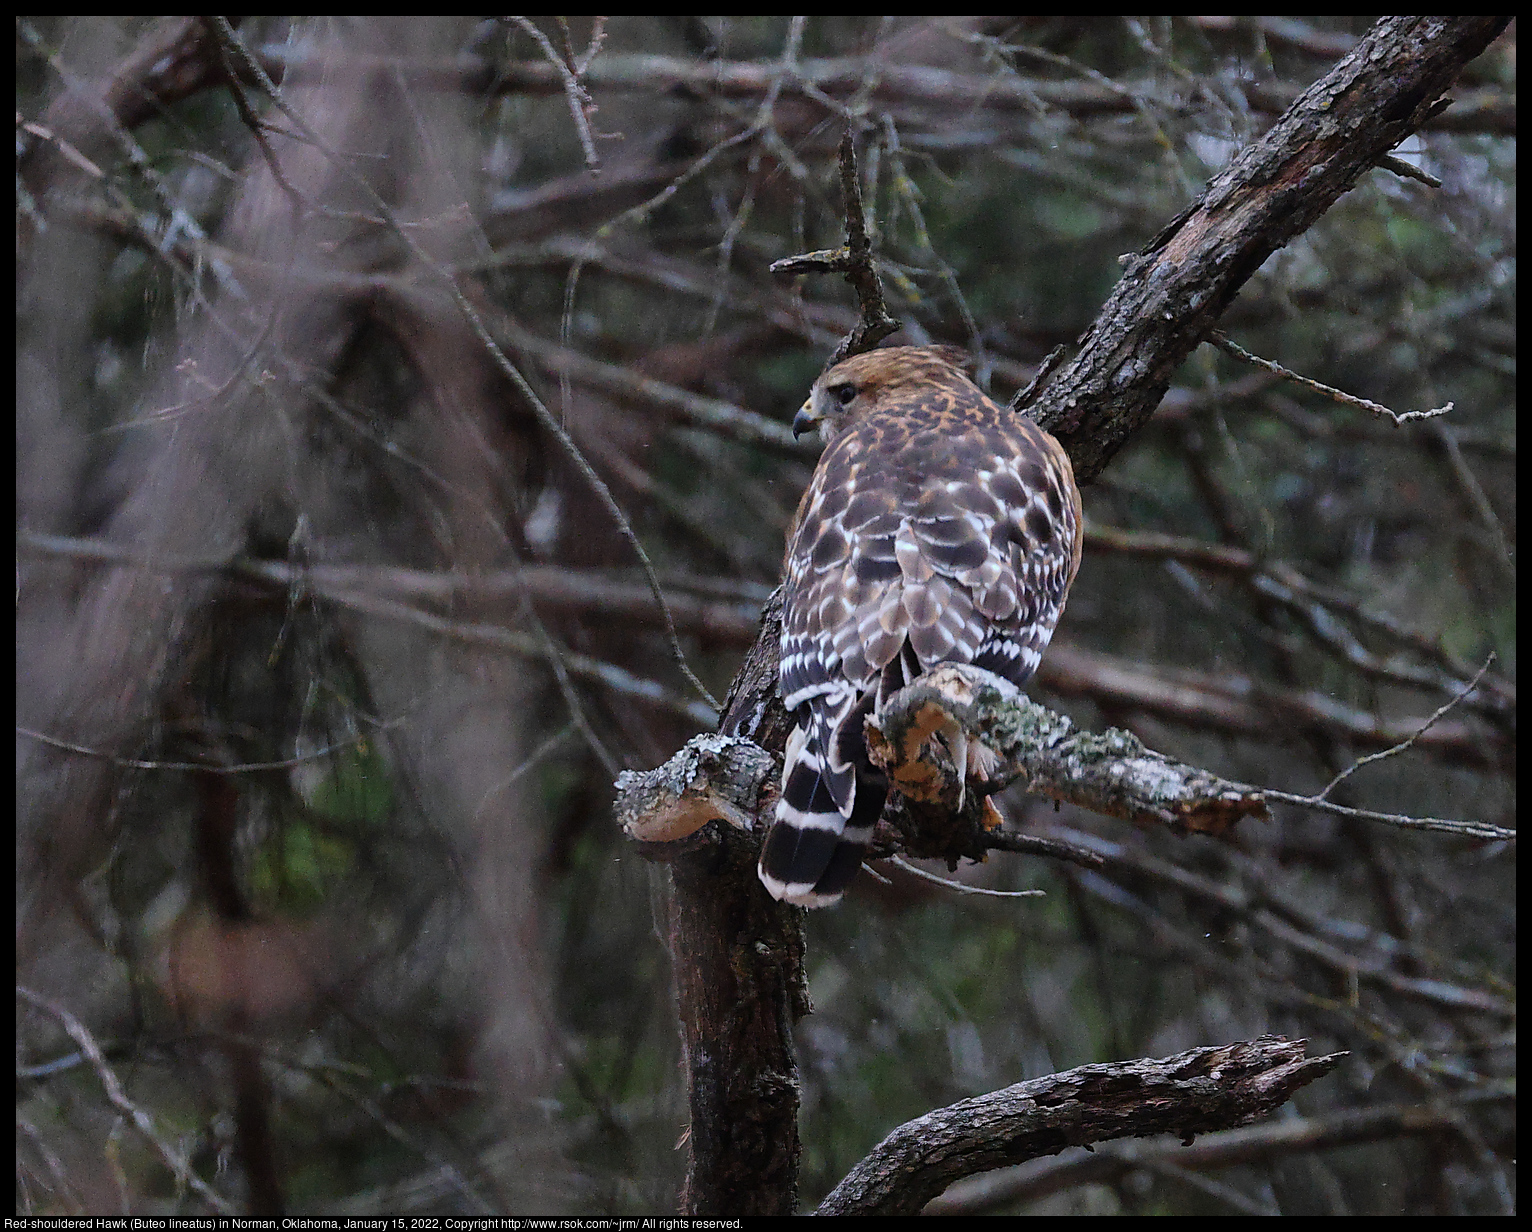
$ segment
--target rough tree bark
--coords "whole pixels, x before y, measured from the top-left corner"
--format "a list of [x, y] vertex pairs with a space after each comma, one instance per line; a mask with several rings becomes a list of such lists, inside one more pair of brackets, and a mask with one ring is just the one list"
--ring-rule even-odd
[[1332, 1070], [1346, 1053], [1306, 1059], [1304, 1043], [1266, 1035], [1254, 1041], [1194, 1049], [1168, 1058], [1082, 1066], [940, 1108], [894, 1130], [825, 1199], [816, 1214], [914, 1215], [956, 1179], [1059, 1152], [1068, 1146], [1168, 1133], [1178, 1134], [1188, 1146], [1196, 1133], [1252, 1122], [1279, 1108], [1296, 1089]]
[[1450, 104], [1443, 96], [1465, 67], [1509, 24], [1509, 17], [1394, 17], [1382, 19], [1331, 71], [1307, 89], [1263, 136], [1251, 144], [1208, 184], [1200, 198], [1126, 262], [1126, 272], [1079, 345], [1078, 355], [1043, 382], [1028, 412], [1063, 443], [1082, 485], [1093, 479], [1154, 412], [1182, 361], [1208, 336], [1241, 287], [1271, 254], [1304, 232], [1399, 143]]
[[[802, 968], [802, 910], [771, 899], [755, 876], [760, 836], [716, 819], [678, 842], [645, 842], [640, 850], [668, 861], [672, 881], [667, 941], [673, 962], [689, 1094], [688, 1169], [680, 1201], [681, 1212], [697, 1216], [792, 1215], [796, 1200], [799, 1088], [791, 1027], [810, 1010]], [[749, 652], [724, 705], [723, 734], [751, 741], [779, 761], [791, 724], [777, 694], [779, 593], [764, 608], [761, 636]], [[776, 790], [751, 775], [738, 811], [752, 820], [771, 815]], [[744, 770], [761, 771], [746, 754]], [[727, 805], [713, 815], [734, 813]]]

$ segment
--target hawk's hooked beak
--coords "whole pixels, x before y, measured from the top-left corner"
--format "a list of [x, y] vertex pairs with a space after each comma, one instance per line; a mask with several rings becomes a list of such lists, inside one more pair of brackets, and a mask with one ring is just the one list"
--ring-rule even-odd
[[804, 402], [794, 417], [792, 429], [795, 440], [805, 433], [817, 428], [820, 422], [820, 418], [814, 414], [812, 407], [812, 398]]

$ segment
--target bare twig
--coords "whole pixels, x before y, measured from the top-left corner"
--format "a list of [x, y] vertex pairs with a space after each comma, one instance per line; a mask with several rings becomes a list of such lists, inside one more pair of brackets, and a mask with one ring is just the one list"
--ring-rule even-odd
[[[753, 211], [756, 187], [763, 150], [762, 145], [756, 145], [751, 151], [746, 170], [744, 195], [720, 242], [716, 267], [716, 285], [703, 333], [711, 335], [724, 302], [728, 286], [727, 277], [737, 239]], [[786, 148], [774, 126], [774, 110], [783, 85], [796, 75], [796, 65], [807, 20], [805, 15], [791, 16], [778, 72], [759, 108], [752, 127], [769, 138], [762, 144], [773, 149]]]
[[[1373, 933], [1352, 921], [1331, 919], [1277, 894], [1263, 870], [1240, 869], [1237, 857], [1229, 858], [1233, 866], [1218, 876], [1204, 875], [1162, 860], [1130, 844], [1065, 829], [1073, 845], [1096, 851], [1103, 859], [1107, 875], [1121, 881], [1125, 872], [1134, 878], [1151, 880], [1200, 901], [1223, 915], [1236, 917], [1300, 955], [1305, 964], [1317, 962], [1354, 986], [1362, 983], [1447, 1010], [1467, 1009], [1508, 1019], [1515, 1018], [1515, 1003], [1507, 996], [1437, 978], [1415, 978], [1398, 972], [1402, 947], [1392, 939]], [[1424, 960], [1427, 956], [1409, 950], [1409, 958]]]
[[296, 217], [307, 205], [298, 190], [290, 183], [282, 169], [278, 158], [266, 136], [267, 125], [256, 113], [229, 53], [227, 45], [222, 41], [210, 17], [204, 16], [199, 19], [207, 28], [224, 71], [226, 84], [234, 100], [241, 121], [251, 133], [260, 148], [264, 160], [276, 183], [292, 204]]
[[363, 1092], [354, 1089], [344, 1079], [338, 1067], [313, 1065], [302, 1068], [305, 1073], [351, 1102], [377, 1124], [388, 1136], [411, 1152], [433, 1164], [454, 1194], [468, 1200], [475, 1214], [492, 1214], [496, 1209], [462, 1173], [428, 1140], [411, 1132], [387, 1114], [375, 1099]]
[[1025, 44], [1008, 44], [988, 36], [971, 35], [973, 41], [997, 54], [1015, 71], [1013, 61], [1014, 56], [1026, 56], [1083, 77], [1108, 95], [1115, 95], [1126, 106], [1139, 114], [1164, 156], [1171, 176], [1189, 190], [1192, 186], [1185, 170], [1175, 156], [1175, 145], [1166, 134], [1157, 113], [1159, 88], [1123, 85], [1092, 67], [1041, 47]]
[[1377, 162], [1379, 167], [1403, 178], [1412, 179], [1439, 190], [1444, 185], [1440, 179], [1394, 155], [1385, 155]]
[[[366, 595], [335, 593], [326, 597], [361, 612], [411, 623], [444, 636], [469, 643], [492, 646], [530, 657], [547, 658], [550, 652], [545, 643], [527, 634], [488, 624], [450, 621], [401, 603]], [[704, 727], [711, 727], [717, 723], [717, 712], [710, 706], [678, 697], [656, 682], [639, 677], [619, 666], [561, 649], [558, 656], [570, 676], [598, 683], [615, 692], [644, 700], [675, 712]]]
[[[1469, 671], [1442, 650], [1441, 646], [1386, 613], [1371, 609], [1332, 587], [1319, 585], [1286, 563], [1237, 547], [1151, 532], [1137, 532], [1093, 522], [1086, 525], [1086, 553], [1109, 552], [1175, 560], [1201, 571], [1242, 576], [1260, 597], [1276, 601], [1299, 618], [1310, 635], [1366, 676], [1455, 695], [1461, 692]], [[1467, 704], [1493, 717], [1515, 708], [1515, 688], [1499, 674], [1482, 676], [1486, 690], [1467, 699]], [[1385, 659], [1368, 651], [1336, 616], [1336, 612], [1356, 622], [1364, 631], [1381, 637], [1436, 666], [1418, 666], [1395, 657]]]
[[527, 773], [539, 765], [577, 730], [578, 724], [572, 721], [543, 742], [535, 749], [507, 776], [488, 789], [475, 810], [475, 818], [479, 816], [490, 799], [511, 786]]
[[44, 142], [49, 143], [58, 150], [60, 156], [90, 177], [97, 180], [105, 180], [105, 173], [91, 160], [70, 142], [45, 125], [29, 121], [24, 121], [18, 114], [17, 127]]
[[180, 1184], [190, 1187], [211, 1207], [221, 1215], [235, 1215], [238, 1210], [214, 1191], [191, 1170], [188, 1160], [162, 1136], [152, 1116], [130, 1100], [93, 1035], [76, 1016], [59, 1004], [21, 985], [17, 985], [16, 992], [20, 998], [54, 1018], [87, 1056], [97, 1074], [109, 1101], [128, 1118], [141, 1135], [154, 1147]]
[[[572, 67], [576, 77], [583, 77], [589, 70], [606, 39], [607, 33], [606, 28], [608, 17], [598, 15], [592, 17], [591, 33], [586, 51], [578, 56], [572, 58]], [[568, 32], [564, 17], [559, 19], [560, 23], [564, 28], [567, 41]]]
[[15, 730], [17, 734], [58, 749], [108, 761], [121, 767], [146, 770], [227, 774], [237, 774], [292, 768], [325, 758], [334, 753], [361, 743], [368, 738], [365, 734], [326, 746], [313, 752], [280, 761], [223, 765], [211, 763], [161, 761], [124, 758], [105, 751], [55, 737], [17, 724]]
[[1376, 417], [1388, 416], [1397, 426], [1411, 421], [1434, 418], [1446, 414], [1454, 409], [1454, 403], [1450, 402], [1441, 407], [1423, 411], [1395, 412], [1383, 405], [1324, 384], [1290, 370], [1274, 362], [1255, 355], [1236, 344], [1221, 331], [1213, 330], [1206, 339], [1213, 345], [1238, 359], [1308, 388], [1339, 403], [1367, 410]]
[[[70, 1183], [62, 1162], [36, 1127], [25, 1115], [18, 1111], [15, 1123], [20, 1137], [26, 1140], [42, 1159], [53, 1182], [52, 1187], [44, 1185], [56, 1194], [58, 1199], [69, 1204], [67, 1213], [79, 1215], [84, 1213], [84, 1205], [79, 1195]], [[18, 1186], [21, 1190], [18, 1213], [29, 1215], [34, 1214], [33, 1205], [27, 1192], [27, 1178], [29, 1171], [18, 1152], [17, 1171]], [[18, 1068], [18, 1077], [23, 1075]]]
[[901, 326], [888, 312], [874, 262], [862, 204], [853, 133], [848, 127], [839, 146], [839, 166], [843, 207], [846, 221], [847, 243], [843, 248], [803, 254], [774, 262], [770, 268], [772, 273], [780, 277], [790, 277], [805, 273], [841, 273], [856, 292], [861, 312], [860, 322], [839, 345], [828, 362], [827, 368], [850, 356], [868, 351]]
[[677, 388], [662, 381], [584, 355], [541, 338], [504, 317], [495, 322], [495, 331], [512, 347], [551, 374], [563, 373], [575, 380], [611, 395], [651, 404], [679, 421], [701, 427], [742, 443], [801, 458], [812, 457], [812, 449], [793, 439], [789, 426], [733, 404]]
[[[573, 68], [564, 60], [544, 33], [526, 16], [511, 16], [510, 20], [536, 41], [543, 52], [546, 59], [559, 73], [588, 167], [594, 172], [598, 171], [600, 164], [588, 118], [595, 106], [580, 78], [581, 69], [578, 61]], [[599, 29], [593, 36], [589, 56], [593, 58], [599, 45]], [[589, 60], [585, 60], [585, 67], [589, 67]]]
[[1347, 807], [1310, 796], [1301, 796], [1266, 788], [1261, 793], [1269, 800], [1292, 804], [1342, 817], [1379, 822], [1396, 828], [1440, 832], [1481, 840], [1515, 842], [1518, 831], [1484, 822], [1418, 817]]
[[[905, 169], [905, 157], [898, 128], [892, 116], [885, 114], [883, 118], [884, 143], [888, 157], [894, 168], [892, 187], [898, 198], [900, 207], [914, 224], [914, 237], [938, 272], [952, 298], [964, 325], [976, 368], [976, 377], [981, 387], [987, 389], [991, 368], [985, 354], [981, 331], [951, 265], [933, 243], [921, 204], [921, 196], [912, 178]], [[912, 301], [918, 302], [918, 289]]]
[[991, 830], [984, 835], [984, 843], [988, 848], [1064, 861], [1086, 868], [1101, 869], [1106, 862], [1101, 855], [1082, 846], [1052, 838], [1006, 830]]
[[[29, 20], [22, 18], [17, 23], [18, 30], [29, 44], [47, 58], [50, 65], [76, 96], [86, 101], [140, 179], [155, 197], [163, 211], [163, 235], [156, 235], [153, 224], [141, 223], [156, 242], [162, 242], [166, 235], [181, 231], [200, 247], [207, 244], [208, 238], [201, 224], [178, 204], [176, 194], [156, 169], [154, 161], [128, 130], [101, 93], [78, 79], [55, 50], [48, 47]], [[111, 178], [105, 178], [92, 162], [82, 157], [71, 161], [101, 179], [108, 192], [117, 202], [136, 214], [134, 203]], [[223, 262], [215, 256], [208, 264], [215, 275], [236, 298], [245, 299], [244, 293]]]
[[1512, 550], [1504, 529], [1483, 487], [1464, 457], [1455, 432], [1445, 424], [1432, 424], [1435, 436], [1445, 453], [1453, 477], [1466, 501], [1484, 525], [1494, 546], [1494, 557], [1514, 583], [1516, 574]]
[[1018, 891], [1003, 891], [965, 884], [939, 877], [911, 864], [902, 857], [897, 855], [890, 858], [890, 862], [901, 870], [918, 878], [957, 893], [1011, 899], [1041, 897], [1046, 895], [1046, 891], [1038, 889]]
[[1472, 693], [1497, 657], [1492, 651], [1474, 678], [1455, 696], [1439, 708], [1407, 739], [1382, 751], [1364, 756], [1333, 778], [1327, 786], [1312, 798], [1316, 801], [1326, 800], [1335, 787], [1365, 765], [1383, 760], [1407, 750], [1446, 713]]

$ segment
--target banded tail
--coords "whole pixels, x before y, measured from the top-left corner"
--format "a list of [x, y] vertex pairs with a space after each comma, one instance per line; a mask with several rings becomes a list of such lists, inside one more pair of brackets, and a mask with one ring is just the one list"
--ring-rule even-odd
[[868, 761], [863, 724], [878, 703], [919, 673], [919, 664], [907, 649], [884, 669], [879, 680], [859, 696], [853, 691], [815, 697], [800, 708], [800, 718], [786, 745], [781, 793], [774, 822], [763, 845], [758, 868], [762, 884], [775, 898], [807, 907], [829, 906], [837, 902], [859, 870], [888, 793], [887, 779]]

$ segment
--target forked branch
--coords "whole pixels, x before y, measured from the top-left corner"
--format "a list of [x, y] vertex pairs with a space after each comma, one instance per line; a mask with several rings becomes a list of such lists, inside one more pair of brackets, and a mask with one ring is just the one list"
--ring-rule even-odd
[[847, 241], [841, 248], [801, 254], [774, 262], [769, 268], [775, 276], [788, 277], [809, 273], [841, 273], [856, 292], [860, 309], [860, 319], [856, 327], [840, 343], [826, 365], [826, 369], [851, 356], [872, 350], [885, 338], [900, 328], [900, 322], [888, 312], [881, 285], [875, 266], [863, 208], [853, 134], [849, 128], [841, 139], [838, 158]]

